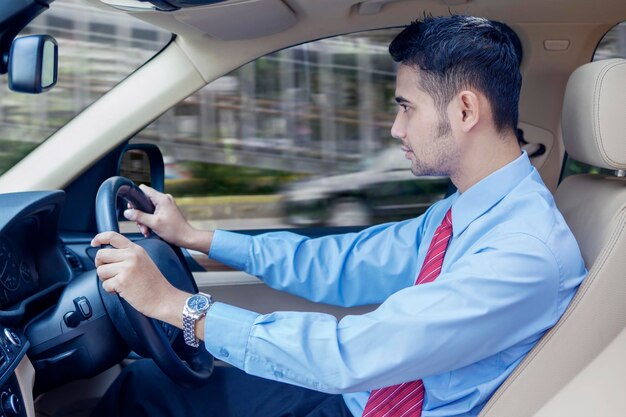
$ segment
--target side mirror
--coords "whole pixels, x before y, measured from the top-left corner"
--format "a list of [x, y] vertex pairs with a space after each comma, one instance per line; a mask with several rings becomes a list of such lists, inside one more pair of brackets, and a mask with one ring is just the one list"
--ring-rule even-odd
[[16, 92], [36, 94], [46, 91], [56, 84], [57, 80], [58, 64], [58, 46], [56, 40], [52, 37], [48, 35], [32, 35], [16, 38], [13, 42], [9, 53], [8, 62], [9, 88]]
[[145, 184], [150, 186], [158, 191], [163, 192], [164, 188], [164, 164], [162, 154], [157, 146], [152, 144], [129, 144], [122, 151], [118, 164], [118, 175], [128, 178], [137, 184]]

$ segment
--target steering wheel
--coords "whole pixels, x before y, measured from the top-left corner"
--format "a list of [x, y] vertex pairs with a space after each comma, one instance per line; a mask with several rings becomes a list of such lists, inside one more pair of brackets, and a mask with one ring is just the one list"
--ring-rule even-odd
[[[164, 373], [182, 386], [197, 387], [207, 381], [213, 371], [213, 358], [204, 347], [202, 342], [197, 349], [186, 345], [179, 329], [166, 323], [145, 316], [116, 294], [109, 294], [98, 284], [99, 291], [106, 309], [120, 335], [136, 353], [144, 357], [152, 358]], [[98, 191], [96, 198], [96, 217], [98, 232], [111, 231], [119, 232], [117, 202], [122, 199], [132, 204], [135, 208], [148, 213], [153, 213], [155, 208], [149, 198], [129, 179], [120, 176], [110, 178], [103, 182]], [[185, 261], [181, 249], [164, 241], [153, 232], [149, 237], [133, 242], [143, 247], [162, 273], [175, 288], [192, 293], [198, 292], [193, 276]]]

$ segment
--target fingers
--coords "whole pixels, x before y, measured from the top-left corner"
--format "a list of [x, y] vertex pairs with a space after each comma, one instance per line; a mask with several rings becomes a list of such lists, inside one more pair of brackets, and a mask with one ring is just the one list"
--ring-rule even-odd
[[115, 294], [118, 292], [116, 288], [115, 289], [115, 284], [114, 280], [107, 280], [102, 282], [102, 286], [104, 290], [111, 294]]
[[145, 213], [137, 209], [129, 208], [124, 211], [124, 217], [128, 220], [137, 222], [142, 224], [149, 223], [153, 215], [151, 214]]
[[142, 184], [140, 188], [150, 199], [155, 205], [155, 214], [149, 214], [135, 208], [132, 204], [128, 204], [128, 208], [124, 212], [124, 216], [127, 220], [136, 222], [141, 233], [146, 237], [150, 235], [150, 229], [157, 233], [161, 234], [163, 227], [171, 220], [171, 216], [168, 216], [167, 213], [176, 212], [176, 204], [174, 198], [169, 194], [164, 194], [157, 191], [152, 188]]
[[137, 211], [132, 203], [128, 202], [127, 205], [127, 210], [125, 210], [123, 214], [126, 219], [130, 221], [135, 221], [140, 232], [144, 237], [149, 237], [150, 231], [148, 227], [142, 224], [136, 220], [137, 215], [142, 212]]
[[168, 203], [174, 203], [174, 197], [170, 194], [165, 194], [158, 191], [146, 185], [142, 184], [138, 187], [148, 196], [155, 206], [159, 204]]
[[128, 209], [123, 212], [125, 218], [130, 221], [134, 221], [136, 223], [139, 230], [144, 237], [150, 237], [150, 229], [154, 228], [156, 220], [154, 215], [148, 214], [140, 211], [136, 209]]
[[[144, 236], [148, 236], [148, 228], [153, 228], [154, 214], [146, 213], [137, 209], [130, 203], [128, 203], [128, 209], [124, 211], [124, 217], [128, 220], [137, 222], [140, 230]], [[148, 186], [141, 184], [140, 188], [156, 207], [160, 205], [172, 203], [175, 200], [169, 195], [163, 194]]]
[[110, 245], [115, 248], [122, 249], [128, 248], [134, 245], [131, 241], [122, 235], [116, 232], [108, 231], [99, 234], [95, 236], [91, 242], [91, 246], [96, 247], [103, 245]]
[[[118, 295], [123, 298], [141, 313], [154, 318], [159, 305], [153, 301], [164, 299], [162, 295], [172, 287], [146, 252], [140, 245], [133, 244], [130, 248], [118, 249], [101, 249], [96, 256], [97, 272], [98, 277], [102, 284], [102, 288], [109, 293]], [[109, 242], [115, 243], [115, 234], [108, 235], [102, 234], [94, 238], [94, 243]]]
[[118, 262], [120, 262], [127, 258], [123, 251], [114, 249], [105, 249], [107, 248], [98, 250], [95, 259], [96, 268], [100, 266], [100, 265]]
[[[102, 282], [103, 289], [109, 293], [113, 294], [118, 292], [118, 289], [116, 287], [118, 280], [114, 279], [122, 272], [124, 271], [122, 264], [117, 263], [102, 264], [98, 265], [96, 271], [99, 278]], [[114, 250], [110, 249], [107, 251], [116, 252], [122, 252], [119, 250]]]
[[138, 223], [137, 225], [140, 231], [144, 237], [149, 237], [150, 233], [149, 229], [147, 226]]
[[123, 269], [122, 265], [115, 263], [109, 264], [102, 264], [97, 267], [97, 274], [101, 281], [105, 281], [118, 275]]
[[161, 193], [154, 189], [146, 185], [142, 184], [139, 187], [144, 193], [152, 202], [155, 206], [161, 202], [166, 198], [165, 194]]
[[97, 274], [102, 283], [104, 289], [110, 293], [121, 293], [127, 285], [126, 284], [128, 276], [136, 276], [144, 270], [144, 260], [147, 255], [144, 249], [126, 239], [118, 240], [119, 234], [112, 232], [105, 232], [96, 236], [91, 244], [105, 243], [116, 244], [122, 243], [123, 247], [125, 242], [130, 243], [130, 246], [115, 249], [108, 248], [100, 249], [96, 255], [95, 260]]

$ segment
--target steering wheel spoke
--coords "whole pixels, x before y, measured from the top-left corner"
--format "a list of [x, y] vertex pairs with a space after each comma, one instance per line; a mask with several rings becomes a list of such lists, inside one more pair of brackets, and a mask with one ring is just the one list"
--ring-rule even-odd
[[180, 332], [180, 329], [176, 328], [176, 327], [164, 322], [157, 320], [153, 319], [156, 323], [161, 329], [164, 332], [165, 336], [172, 345], [178, 336]]

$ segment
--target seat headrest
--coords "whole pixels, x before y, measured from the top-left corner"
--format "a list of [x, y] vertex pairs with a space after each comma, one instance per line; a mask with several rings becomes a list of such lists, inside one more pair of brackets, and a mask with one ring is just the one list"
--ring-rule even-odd
[[626, 59], [608, 59], [585, 64], [572, 73], [566, 87], [562, 117], [562, 130], [565, 149], [572, 158], [581, 162], [602, 168], [626, 170]]

